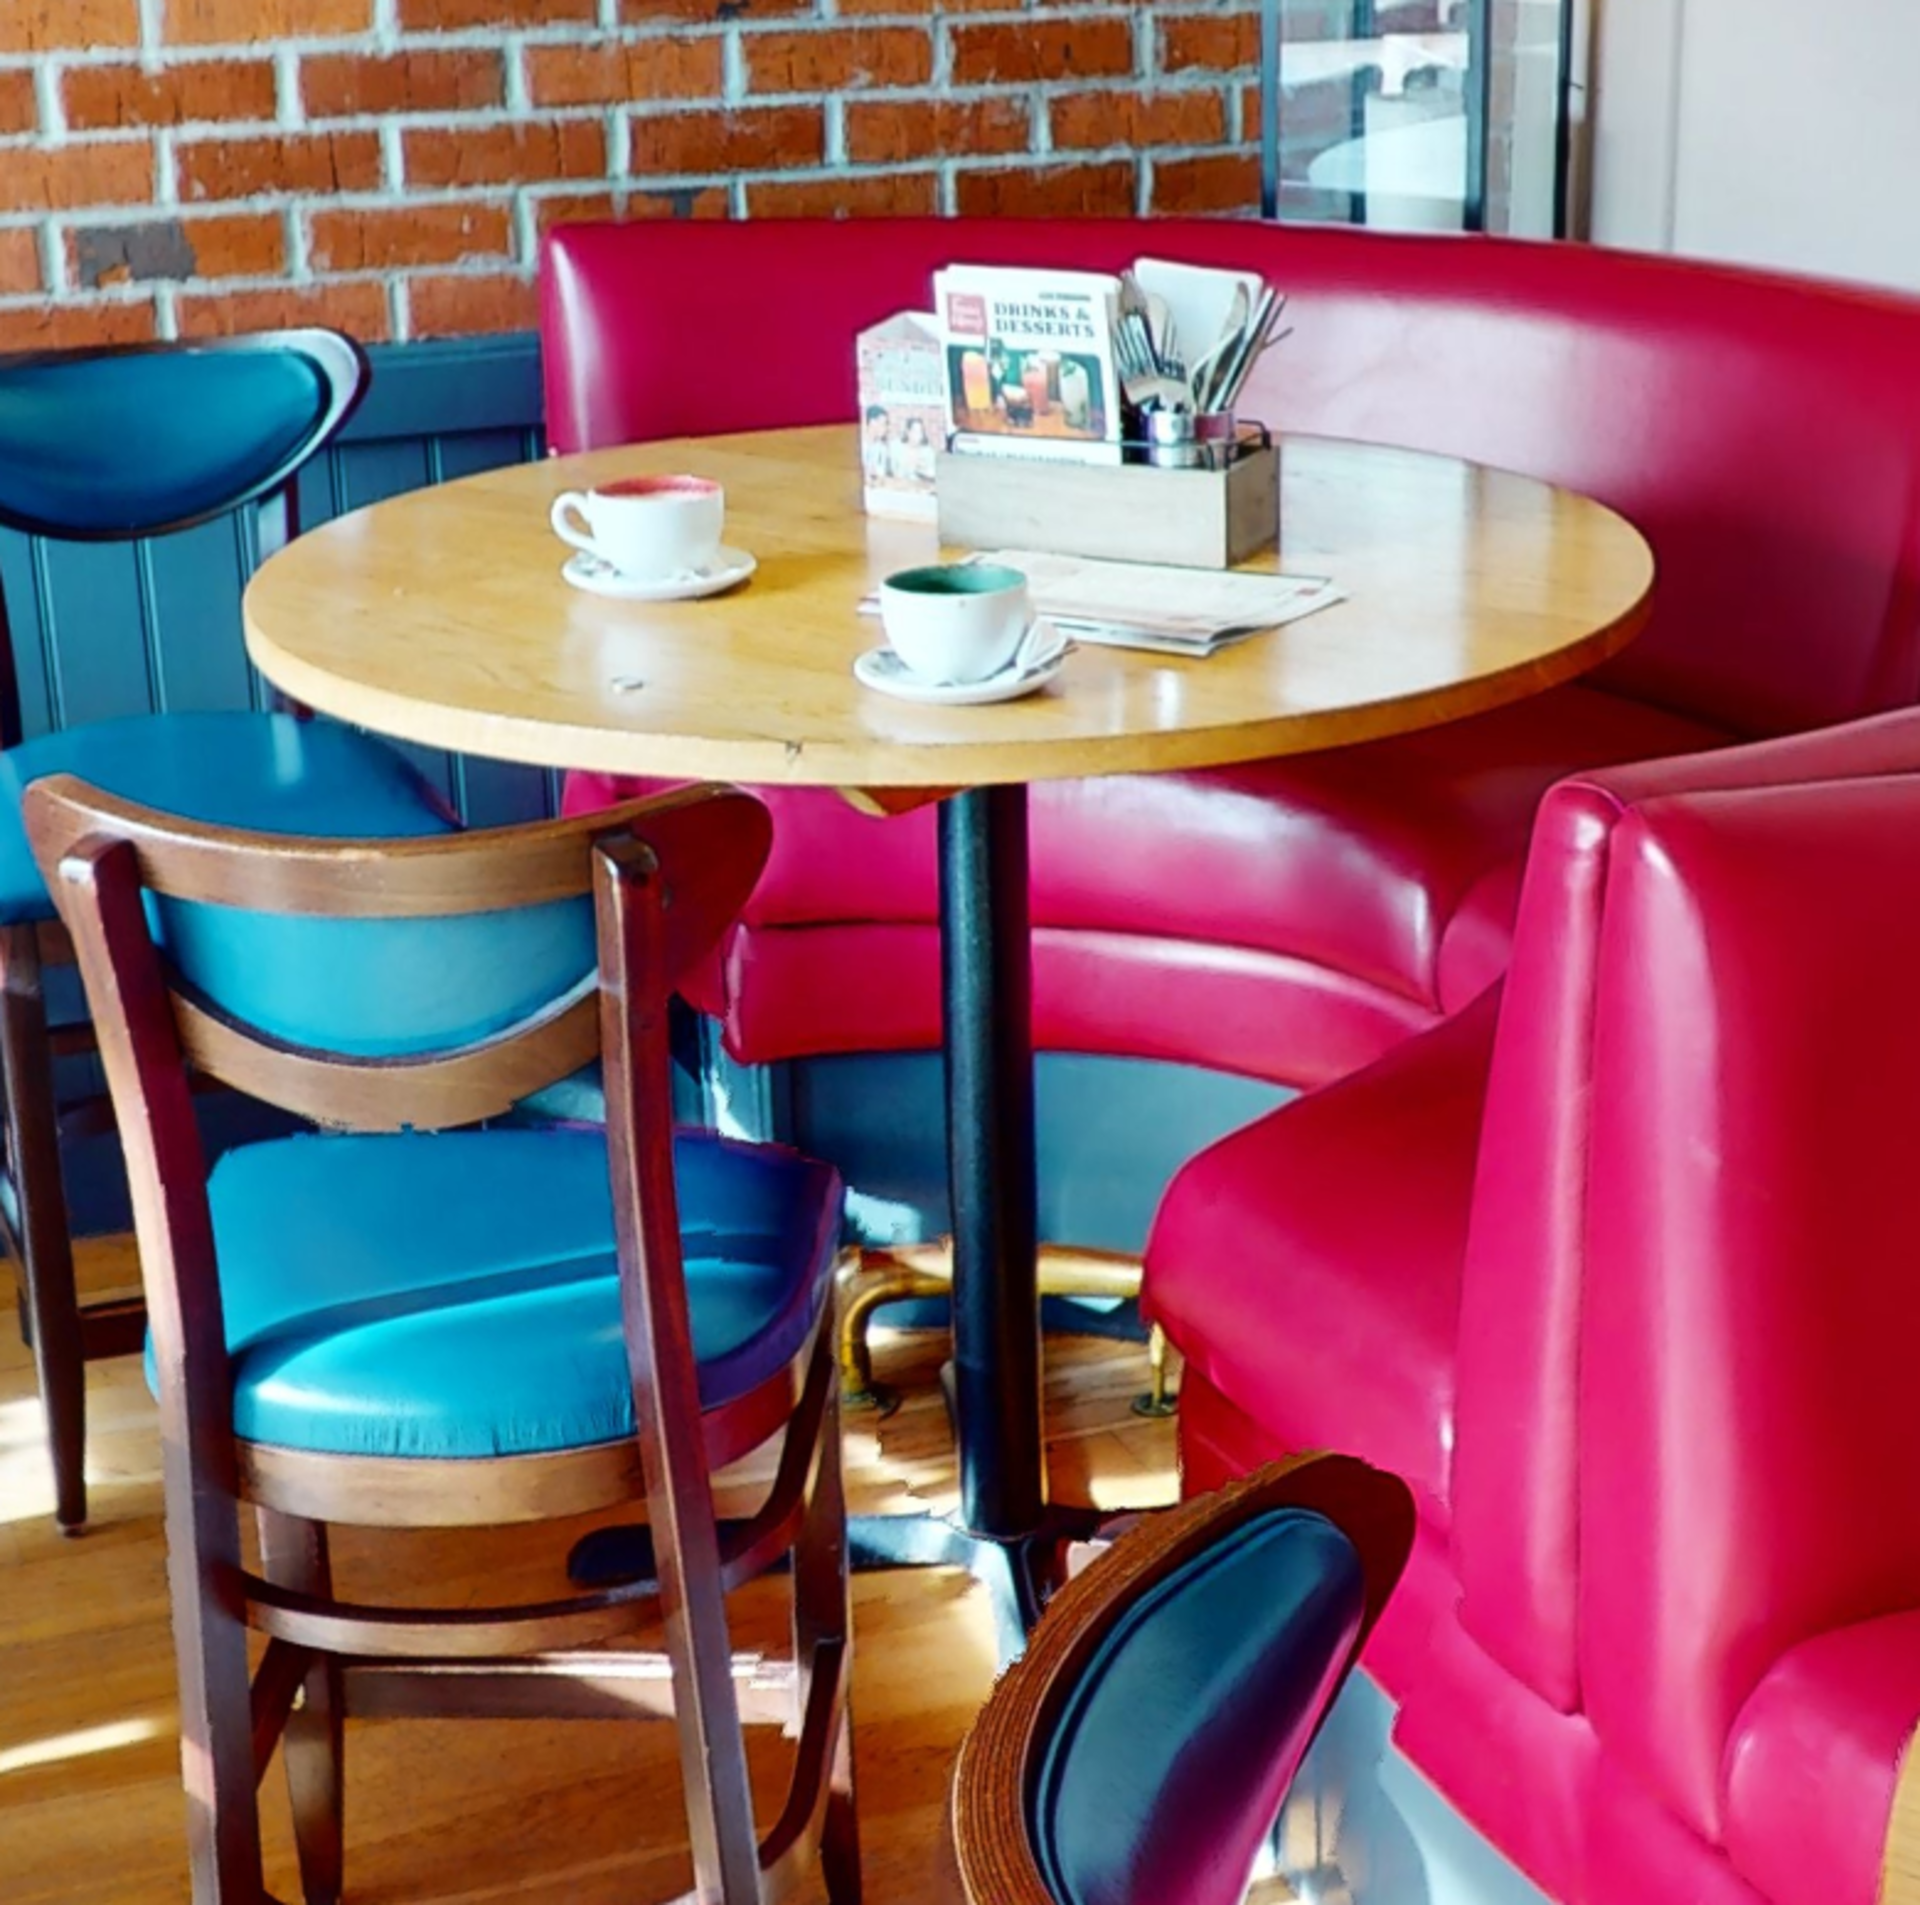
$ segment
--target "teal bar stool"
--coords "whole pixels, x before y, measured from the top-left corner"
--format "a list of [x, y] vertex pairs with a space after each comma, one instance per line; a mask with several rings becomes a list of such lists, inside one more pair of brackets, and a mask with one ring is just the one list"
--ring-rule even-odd
[[[734, 790], [690, 790], [586, 817], [418, 840], [298, 841], [199, 825], [135, 806], [61, 775], [28, 789], [26, 823], [75, 944], [128, 1159], [151, 1322], [195, 1905], [263, 1905], [257, 1782], [276, 1743], [284, 1747], [305, 1905], [334, 1905], [342, 1890], [342, 1720], [359, 1715], [672, 1717], [677, 1725], [696, 1898], [714, 1905], [772, 1905], [822, 1876], [832, 1905], [858, 1905], [860, 1877], [847, 1720], [851, 1644], [832, 1309], [844, 1193], [833, 1169], [784, 1149], [672, 1129], [669, 997], [730, 924], [763, 865], [771, 833], [760, 805]], [[553, 1597], [505, 1605], [422, 1604], [432, 1583], [407, 1579], [404, 1603], [333, 1592], [329, 1525], [367, 1529], [472, 1526], [553, 1523]], [[566, 1594], [563, 1549], [582, 1514], [640, 1502], [653, 1534], [654, 1577]], [[191, 1068], [328, 1129], [229, 1148], [210, 1172], [188, 1098]], [[793, 1660], [748, 1666], [730, 1653], [726, 1592], [784, 1560], [792, 1582]], [[606, 1129], [497, 1123], [519, 1100], [599, 1057], [606, 1077]], [[742, 1726], [777, 1724], [793, 1738], [789, 1784], [764, 1835], [757, 1831]], [[778, 1451], [765, 1497], [740, 1519], [718, 1519], [711, 1475], [762, 1444]], [[628, 1644], [665, 1618], [666, 1664]], [[240, 1546], [242, 1507], [259, 1523], [259, 1569]]]
[[[20, 818], [22, 790], [43, 774], [68, 771], [133, 800], [198, 819], [300, 835], [396, 836], [443, 832], [455, 823], [419, 775], [387, 744], [328, 723], [256, 711], [160, 713], [80, 725], [22, 740], [20, 692], [3, 591], [0, 595], [0, 976], [0, 1069], [4, 1074], [5, 1155], [0, 1156], [0, 1218], [17, 1266], [22, 1327], [31, 1340], [47, 1421], [59, 1528], [73, 1534], [86, 1522], [84, 1362], [137, 1349], [145, 1324], [138, 1301], [79, 1304], [60, 1154], [60, 1133], [104, 1124], [102, 1105], [58, 1104], [53, 1061], [91, 1046], [85, 1024], [51, 1028], [42, 972], [55, 913], [30, 854]], [[0, 359], [0, 525], [36, 537], [78, 542], [120, 542], [166, 535], [239, 510], [259, 556], [262, 531], [294, 533], [294, 476], [340, 429], [366, 390], [368, 361], [354, 342], [328, 330], [302, 330], [196, 343]]]
[[1350, 1458], [1330, 1456], [1277, 1465], [1139, 1523], [1068, 1584], [1048, 1607], [1026, 1652], [1001, 1681], [961, 1750], [953, 1786], [950, 1837], [962, 1898], [979, 1905], [1238, 1905], [1300, 1763], [1402, 1573], [1416, 1527], [1411, 1493], [1402, 1482]]

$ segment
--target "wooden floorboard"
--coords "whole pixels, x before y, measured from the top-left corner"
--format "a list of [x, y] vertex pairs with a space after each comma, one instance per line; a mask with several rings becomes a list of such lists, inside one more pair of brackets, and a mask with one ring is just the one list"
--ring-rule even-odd
[[[91, 1529], [77, 1542], [57, 1538], [30, 1359], [17, 1340], [9, 1275], [0, 1305], [0, 1898], [7, 1905], [148, 1905], [187, 1898], [153, 1408], [134, 1357], [89, 1370]], [[346, 1760], [349, 1905], [600, 1905], [670, 1895], [689, 1882], [671, 1730], [643, 1723], [352, 1723]], [[970, 1582], [946, 1571], [861, 1576], [856, 1592], [856, 1764], [871, 1905], [927, 1899], [951, 1758], [993, 1675], [990, 1620]], [[1055, 1496], [1115, 1507], [1164, 1503], [1175, 1490], [1172, 1424], [1135, 1418], [1127, 1405], [1146, 1380], [1141, 1347], [1059, 1336], [1049, 1340], [1048, 1425]], [[342, 1582], [364, 1597], [434, 1595], [474, 1603], [561, 1591], [566, 1548], [592, 1520], [544, 1529], [339, 1538]], [[937, 1382], [941, 1338], [920, 1333], [878, 1338], [878, 1375], [904, 1397], [897, 1414], [848, 1419], [849, 1492], [856, 1513], [953, 1505], [955, 1469]], [[783, 1647], [787, 1588], [775, 1579], [735, 1597], [738, 1645]], [[278, 1769], [268, 1776], [269, 1882], [285, 1900], [297, 1898]], [[129, 1247], [88, 1246], [81, 1272], [90, 1290], [124, 1286], [134, 1267]], [[761, 1736], [752, 1756], [764, 1823], [783, 1772], [785, 1743]]]

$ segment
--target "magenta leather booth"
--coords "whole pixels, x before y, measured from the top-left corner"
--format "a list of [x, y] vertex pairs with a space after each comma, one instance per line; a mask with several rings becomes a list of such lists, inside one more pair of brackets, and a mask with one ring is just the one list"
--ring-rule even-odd
[[[674, 435], [850, 419], [854, 406], [852, 335], [869, 321], [926, 303], [930, 271], [956, 259], [1116, 267], [1143, 253], [1259, 267], [1288, 292], [1295, 335], [1263, 362], [1242, 409], [1279, 427], [1452, 452], [1577, 487], [1623, 510], [1648, 534], [1660, 563], [1654, 622], [1630, 650], [1593, 677], [1503, 712], [1388, 742], [1216, 771], [1040, 786], [1033, 801], [1036, 1039], [1041, 1048], [1180, 1060], [1286, 1084], [1313, 1085], [1352, 1071], [1470, 1000], [1505, 964], [1522, 851], [1538, 796], [1566, 772], [1821, 725], [1913, 701], [1920, 690], [1920, 306], [1899, 299], [1584, 248], [1219, 222], [886, 220], [725, 225], [661, 222], [559, 228], [546, 242], [543, 312], [549, 443], [558, 452]], [[771, 790], [777, 845], [711, 998], [733, 1054], [746, 1060], [933, 1047], [939, 1011], [932, 812], [871, 820], [825, 792]], [[612, 784], [576, 776], [572, 804], [608, 799]]]
[[1901, 712], [1828, 732], [1581, 776], [1548, 793], [1532, 838], [1509, 972], [1464, 1011], [1345, 1080], [1300, 1098], [1199, 1154], [1173, 1181], [1148, 1243], [1145, 1304], [1188, 1358], [1180, 1418], [1185, 1486], [1197, 1490], [1288, 1450], [1336, 1448], [1398, 1473], [1413, 1486], [1421, 1517], [1414, 1559], [1367, 1662], [1401, 1707], [1395, 1735], [1406, 1752], [1530, 1876], [1566, 1905], [1873, 1905], [1900, 1755], [1920, 1719], [1920, 1438], [1913, 1433], [1912, 1368], [1920, 1331], [1920, 1117], [1920, 713]]

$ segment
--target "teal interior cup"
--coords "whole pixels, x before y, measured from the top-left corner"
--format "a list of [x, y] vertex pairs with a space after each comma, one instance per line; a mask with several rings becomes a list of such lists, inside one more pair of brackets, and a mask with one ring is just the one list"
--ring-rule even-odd
[[1023, 573], [1010, 567], [993, 564], [954, 563], [930, 565], [897, 572], [886, 579], [886, 587], [906, 593], [930, 596], [975, 596], [997, 593], [1024, 586], [1027, 579]]

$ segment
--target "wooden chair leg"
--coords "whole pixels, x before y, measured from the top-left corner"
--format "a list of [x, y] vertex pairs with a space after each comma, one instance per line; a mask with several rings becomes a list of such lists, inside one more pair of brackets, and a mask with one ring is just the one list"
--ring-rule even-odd
[[[343, 1795], [343, 1703], [339, 1662], [322, 1656], [308, 1673], [299, 1699], [286, 1724], [281, 1740], [305, 1905], [338, 1905], [343, 1886], [344, 1830]], [[261, 1507], [256, 1510], [264, 1573], [273, 1583], [325, 1598], [333, 1590], [326, 1526]]]
[[[837, 1641], [850, 1653], [852, 1632], [841, 1431], [841, 1400], [837, 1385], [831, 1385], [820, 1430], [821, 1448], [793, 1559], [795, 1661], [806, 1663], [819, 1643]], [[855, 1795], [850, 1696], [841, 1714], [833, 1758], [820, 1854], [823, 1877], [830, 1905], [861, 1905], [862, 1887], [860, 1850]]]
[[78, 1534], [86, 1522], [84, 1349], [59, 1152], [56, 1100], [35, 927], [0, 927], [0, 1058], [27, 1322], [47, 1424], [56, 1495], [56, 1520], [62, 1534]]
[[184, 1445], [163, 1431], [169, 1588], [180, 1704], [183, 1781], [188, 1804], [188, 1840], [193, 1905], [262, 1905], [265, 1894], [254, 1759], [247, 1631], [238, 1600], [242, 1563], [237, 1509], [231, 1496], [195, 1472]]
[[717, 1534], [709, 1515], [703, 1527], [685, 1527], [683, 1543], [661, 1542], [658, 1569], [675, 1697], [675, 1714], [695, 1869], [694, 1899], [698, 1905], [761, 1905], [757, 1836], [738, 1701], [733, 1681], [730, 1629], [720, 1571]]

